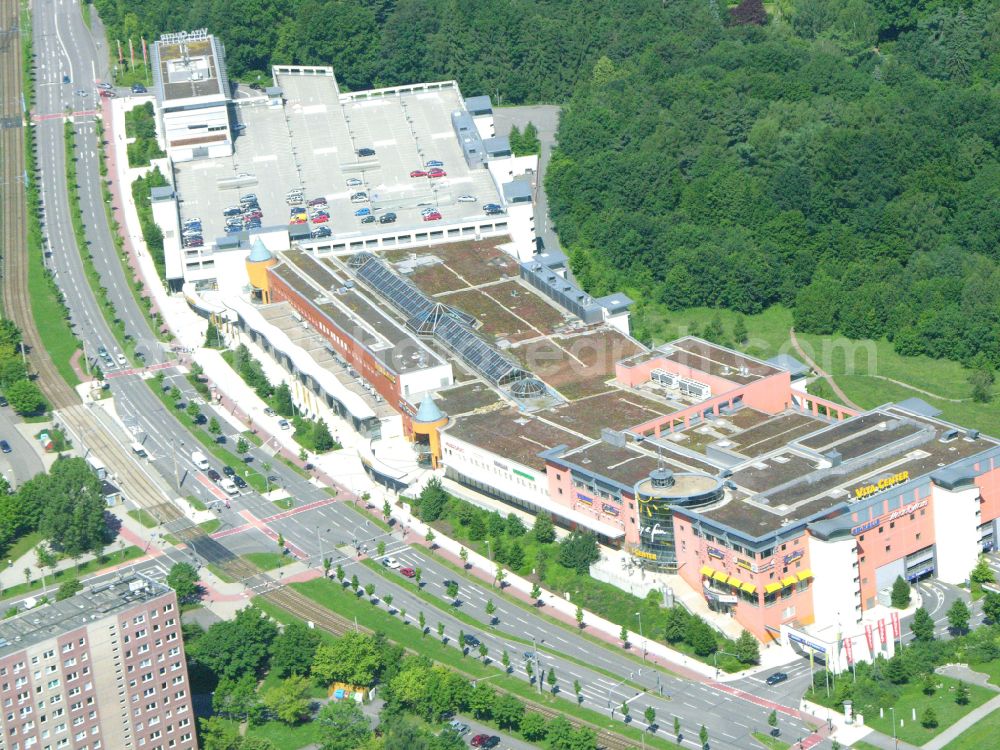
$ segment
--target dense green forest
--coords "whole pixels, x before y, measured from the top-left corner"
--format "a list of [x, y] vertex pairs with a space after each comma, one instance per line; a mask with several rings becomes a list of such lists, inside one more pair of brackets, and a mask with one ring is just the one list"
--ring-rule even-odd
[[969, 361], [979, 351], [1000, 367], [1000, 91], [1000, 2], [996, 0], [784, 0], [763, 10], [758, 0], [746, 0], [737, 12], [714, 0], [194, 0], [95, 0], [112, 38], [154, 38], [161, 32], [206, 26], [224, 40], [231, 75], [250, 80], [274, 61], [332, 64], [348, 89], [456, 77], [466, 94], [487, 93], [509, 104], [542, 101], [566, 104], [547, 184], [554, 220], [581, 282], [596, 295], [624, 286], [640, 301], [635, 332], [644, 339], [654, 333], [643, 310], [708, 305], [752, 313], [778, 302], [794, 308], [798, 330], [892, 339], [898, 352]]
[[1000, 164], [997, 157], [1000, 134], [1000, 16], [997, 3], [940, 2], [917, 13], [920, 5], [802, 0], [783, 18], [763, 26], [722, 26], [706, 2], [671, 2], [661, 12], [670, 30], [628, 60], [604, 55], [577, 89], [562, 117], [558, 149], [546, 181], [555, 221], [583, 284], [597, 294], [621, 285], [637, 290], [639, 298], [677, 308], [706, 304], [753, 314], [776, 302], [795, 307], [795, 324], [802, 331], [892, 339], [898, 352], [969, 361], [978, 350], [1000, 365]]

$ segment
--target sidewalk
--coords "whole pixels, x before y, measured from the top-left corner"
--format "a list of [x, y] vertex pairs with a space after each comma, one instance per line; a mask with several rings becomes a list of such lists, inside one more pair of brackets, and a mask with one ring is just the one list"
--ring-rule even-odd
[[[0, 571], [0, 586], [5, 589], [25, 582], [25, 569], [30, 570], [30, 580], [41, 579], [43, 572], [47, 579], [57, 572], [64, 571], [94, 560], [98, 556], [93, 554], [83, 555], [76, 559], [68, 558], [60, 559], [54, 567], [42, 570], [37, 564], [37, 554], [34, 547], [15, 560], [11, 561]], [[119, 505], [110, 510], [122, 523], [118, 539], [106, 548], [105, 554], [111, 556], [120, 549], [119, 541], [124, 542], [124, 546], [135, 546], [145, 550], [147, 557], [157, 557], [163, 551], [151, 543], [149, 532], [137, 522], [127, 515], [125, 506]], [[128, 564], [133, 564], [138, 560], [130, 560]], [[116, 566], [109, 565], [108, 571]]]
[[974, 709], [950, 727], [922, 746], [922, 750], [939, 750], [957, 737], [963, 732], [977, 723], [995, 710], [1000, 710], [1000, 694], [989, 701]]

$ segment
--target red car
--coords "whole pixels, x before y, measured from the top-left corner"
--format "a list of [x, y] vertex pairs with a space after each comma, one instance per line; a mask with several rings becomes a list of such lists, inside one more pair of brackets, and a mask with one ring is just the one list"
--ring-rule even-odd
[[483, 748], [487, 750], [494, 747], [500, 743], [500, 738], [497, 736], [493, 736], [485, 734], [480, 734], [473, 737], [470, 743], [473, 748]]
[[320, 224], [325, 223], [329, 220], [329, 215], [321, 213], [313, 216], [311, 221], [316, 224]]
[[398, 570], [404, 577], [411, 578], [415, 577], [415, 570], [411, 567], [403, 567]]
[[410, 178], [428, 177], [428, 173], [422, 170], [414, 170], [410, 172]]
[[426, 176], [430, 178], [438, 178], [448, 176], [445, 170], [438, 168], [434, 168], [427, 172]]
[[423, 216], [423, 221], [427, 221], [442, 220], [442, 215], [438, 212], [433, 212]]

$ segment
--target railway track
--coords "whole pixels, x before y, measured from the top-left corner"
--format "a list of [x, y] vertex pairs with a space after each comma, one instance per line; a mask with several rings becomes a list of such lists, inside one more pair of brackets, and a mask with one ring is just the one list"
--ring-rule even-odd
[[25, 184], [25, 127], [29, 126], [28, 113], [23, 110], [23, 70], [20, 37], [20, 0], [0, 0], [0, 117], [0, 204], [3, 276], [3, 315], [14, 320], [19, 327], [40, 387], [53, 408], [61, 408], [80, 402], [76, 393], [62, 378], [44, 347], [32, 312], [28, 280], [29, 268]]
[[[286, 588], [280, 588], [263, 593], [261, 597], [278, 607], [304, 620], [312, 622], [316, 627], [337, 636], [341, 636], [354, 629], [368, 633], [374, 632], [369, 628], [358, 625], [293, 590]], [[637, 750], [637, 745], [620, 735], [613, 733], [587, 722], [571, 719], [571, 723], [585, 726], [595, 731], [598, 746], [607, 750]], [[552, 707], [524, 700], [519, 696], [515, 696], [524, 703], [527, 709], [539, 713], [549, 720], [566, 715]], [[467, 675], [470, 679], [474, 679], [474, 675]], [[501, 692], [508, 692], [500, 688], [496, 688]]]

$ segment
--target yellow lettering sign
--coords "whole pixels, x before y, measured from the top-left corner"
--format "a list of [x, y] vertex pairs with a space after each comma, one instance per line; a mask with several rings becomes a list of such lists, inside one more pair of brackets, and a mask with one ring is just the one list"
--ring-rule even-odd
[[854, 492], [856, 499], [867, 497], [887, 489], [904, 482], [909, 479], [909, 471], [903, 471], [892, 476], [882, 479], [875, 483], [855, 488]]

